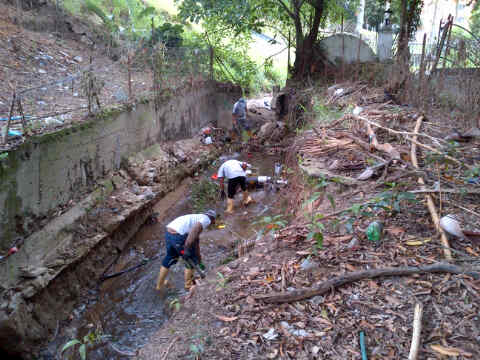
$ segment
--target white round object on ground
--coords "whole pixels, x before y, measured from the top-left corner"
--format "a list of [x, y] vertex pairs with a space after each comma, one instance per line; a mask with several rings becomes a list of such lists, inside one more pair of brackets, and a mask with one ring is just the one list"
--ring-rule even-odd
[[456, 220], [454, 215], [450, 214], [448, 214], [440, 219], [440, 226], [443, 230], [449, 234], [460, 238], [464, 238], [465, 236], [461, 228], [460, 223]]
[[204, 139], [204, 143], [207, 145], [212, 144], [212, 138], [209, 136]]
[[361, 108], [363, 107], [357, 106], [353, 109], [353, 114], [357, 116], [365, 109]]

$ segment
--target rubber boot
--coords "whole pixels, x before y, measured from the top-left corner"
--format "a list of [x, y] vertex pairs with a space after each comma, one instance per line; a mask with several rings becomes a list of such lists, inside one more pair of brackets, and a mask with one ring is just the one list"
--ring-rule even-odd
[[243, 194], [243, 205], [246, 206], [255, 201], [250, 197], [250, 196], [248, 191], [244, 191]]
[[194, 279], [194, 269], [190, 269], [186, 268], [184, 272], [185, 290], [189, 291], [194, 284], [195, 284]]
[[229, 198], [227, 198], [227, 208], [225, 212], [225, 213], [229, 214], [232, 214], [234, 210], [234, 200]]
[[165, 280], [169, 271], [169, 269], [164, 267], [165, 266], [161, 266], [157, 281], [156, 287], [156, 291], [157, 289], [159, 291], [163, 289], [165, 284]]

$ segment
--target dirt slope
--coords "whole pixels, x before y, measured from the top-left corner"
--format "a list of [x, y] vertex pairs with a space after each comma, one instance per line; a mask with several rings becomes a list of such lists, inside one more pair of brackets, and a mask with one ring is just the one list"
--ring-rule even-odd
[[[92, 69], [94, 77], [102, 83], [103, 87], [99, 94], [99, 100], [102, 109], [128, 100], [128, 76], [125, 60], [121, 53], [108, 50], [99, 36], [102, 30], [96, 25], [64, 15], [55, 33], [54, 8], [47, 5], [40, 8], [22, 12], [22, 26], [15, 23], [16, 10], [5, 3], [0, 3], [0, 76], [2, 83], [0, 90], [0, 118], [6, 119], [9, 115], [14, 89], [21, 100], [24, 114], [27, 117], [30, 135], [53, 131], [86, 118], [88, 102], [84, 89], [86, 70]], [[151, 85], [151, 77], [149, 68], [133, 68], [132, 83], [132, 94], [137, 98], [148, 95]], [[7, 145], [0, 144], [0, 151], [5, 150], [24, 140], [11, 137]], [[13, 130], [22, 131], [20, 118], [13, 122]], [[21, 113], [15, 107], [13, 115], [18, 117]], [[0, 120], [3, 126], [5, 121]]]

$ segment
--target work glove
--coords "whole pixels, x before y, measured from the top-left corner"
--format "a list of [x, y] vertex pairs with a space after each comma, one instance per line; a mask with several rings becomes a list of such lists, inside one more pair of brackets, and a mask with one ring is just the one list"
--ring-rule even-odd
[[225, 200], [226, 196], [225, 192], [226, 191], [222, 190], [220, 192], [220, 198], [221, 200]]
[[188, 261], [192, 262], [192, 263], [196, 264], [195, 258], [196, 260], [195, 254], [195, 250], [191, 248], [186, 248], [184, 254], [184, 258]]

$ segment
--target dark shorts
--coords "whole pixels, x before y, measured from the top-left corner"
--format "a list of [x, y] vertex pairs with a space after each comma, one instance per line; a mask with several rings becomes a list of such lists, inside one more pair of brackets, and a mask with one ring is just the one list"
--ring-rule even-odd
[[246, 186], [246, 177], [242, 176], [234, 178], [228, 180], [228, 198], [233, 199], [235, 195], [238, 184], [241, 187], [242, 191], [246, 191], [247, 187]]
[[239, 125], [241, 129], [248, 131], [250, 130], [250, 127], [248, 123], [246, 118], [240, 118], [238, 119], [237, 120]]
[[184, 250], [184, 245], [187, 238], [188, 234], [183, 235], [175, 234], [171, 234], [167, 230], [165, 235], [166, 245], [166, 255], [162, 261], [162, 266], [168, 268], [176, 263], [177, 263], [178, 259], [181, 255], [181, 251]]

